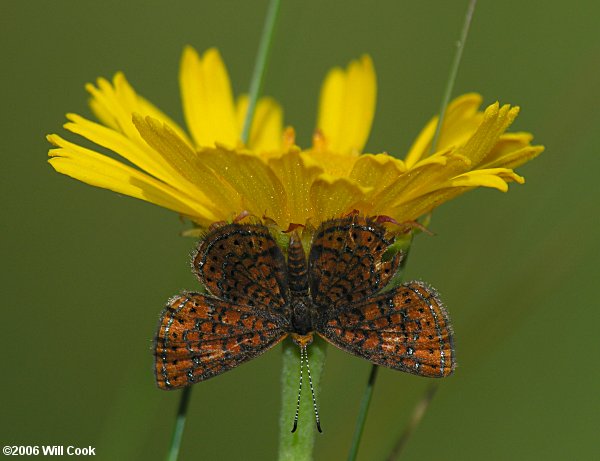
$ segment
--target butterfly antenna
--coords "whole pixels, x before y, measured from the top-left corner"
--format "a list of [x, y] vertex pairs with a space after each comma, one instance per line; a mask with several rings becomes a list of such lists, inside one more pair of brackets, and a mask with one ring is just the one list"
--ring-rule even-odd
[[303, 374], [303, 364], [305, 352], [306, 347], [300, 347], [300, 370], [299, 387], [297, 401], [296, 410], [294, 419], [293, 428], [291, 431], [293, 434], [297, 428], [299, 412], [301, 397], [302, 386]]
[[315, 415], [317, 428], [320, 433], [323, 433], [320, 424], [320, 420], [315, 396], [309, 364], [308, 355], [305, 345], [303, 348], [306, 361], [306, 365], [310, 388], [313, 402], [313, 406]]

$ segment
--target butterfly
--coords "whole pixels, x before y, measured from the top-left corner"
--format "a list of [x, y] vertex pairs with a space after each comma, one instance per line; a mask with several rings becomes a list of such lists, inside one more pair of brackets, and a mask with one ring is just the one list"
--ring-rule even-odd
[[448, 315], [435, 290], [420, 281], [414, 281], [395, 286], [390, 283], [399, 268], [403, 255], [399, 251], [387, 258], [393, 238], [386, 238], [386, 229], [374, 219], [355, 215], [325, 221], [314, 233], [307, 259], [299, 233], [291, 232], [286, 258], [268, 227], [261, 224], [225, 224], [209, 232], [201, 242], [192, 260], [192, 269], [206, 289], [206, 293], [185, 292], [170, 299], [161, 316], [155, 343], [155, 377], [160, 389], [177, 389], [214, 377], [254, 358], [276, 345], [289, 335], [301, 349], [301, 360], [307, 357], [306, 349], [316, 333], [334, 346], [378, 365], [426, 377], [445, 377], [453, 372], [455, 365], [452, 330]]

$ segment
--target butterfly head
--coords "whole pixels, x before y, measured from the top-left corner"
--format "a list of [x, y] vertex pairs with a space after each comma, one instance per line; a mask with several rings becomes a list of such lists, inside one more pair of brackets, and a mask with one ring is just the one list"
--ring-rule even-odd
[[310, 333], [302, 335], [303, 334], [293, 333], [292, 332], [291, 337], [295, 344], [302, 348], [300, 349], [305, 348], [311, 344], [312, 344], [313, 340], [313, 334], [311, 331]]

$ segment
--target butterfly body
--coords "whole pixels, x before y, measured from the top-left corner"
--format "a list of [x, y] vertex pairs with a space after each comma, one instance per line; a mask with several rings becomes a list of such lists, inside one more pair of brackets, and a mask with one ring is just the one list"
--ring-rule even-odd
[[290, 296], [291, 300], [290, 304], [291, 328], [290, 333], [300, 336], [305, 336], [314, 331], [315, 325], [318, 321], [318, 311], [313, 304], [309, 295], [308, 274], [305, 253], [297, 233], [295, 232], [291, 235], [288, 250], [288, 257], [287, 264]]
[[267, 227], [260, 224], [228, 224], [211, 231], [201, 243], [192, 262], [193, 269], [209, 294], [185, 293], [170, 299], [161, 317], [155, 345], [155, 368], [157, 383], [161, 389], [176, 389], [218, 375], [265, 352], [289, 335], [301, 347], [309, 346], [315, 332], [337, 347], [377, 364], [414, 374], [431, 377], [445, 377], [454, 369], [454, 355], [449, 318], [435, 291], [420, 282], [412, 282], [396, 287], [387, 286], [399, 267], [402, 255], [397, 253], [387, 260], [382, 256], [393, 241], [386, 239], [384, 227], [367, 218], [352, 216], [325, 222], [315, 232], [307, 259], [298, 233], [291, 234], [286, 259]]
[[291, 304], [291, 320], [290, 324], [291, 328], [289, 332], [301, 335], [305, 335], [313, 331], [314, 331], [314, 324], [313, 319], [315, 310], [314, 310], [309, 298], [307, 296], [303, 297], [293, 297]]

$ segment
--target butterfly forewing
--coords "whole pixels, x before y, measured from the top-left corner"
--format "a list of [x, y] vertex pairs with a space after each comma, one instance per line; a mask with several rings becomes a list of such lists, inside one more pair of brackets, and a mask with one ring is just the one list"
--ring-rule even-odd
[[238, 304], [254, 306], [268, 310], [280, 310], [287, 304], [288, 296], [286, 265], [284, 256], [266, 227], [262, 225], [244, 224], [229, 224], [212, 231], [201, 244], [193, 260], [193, 270], [210, 293], [218, 298]]
[[420, 282], [410, 282], [383, 293], [373, 296], [360, 304], [349, 306], [335, 317], [328, 320], [316, 329], [319, 334], [334, 345], [353, 354], [364, 358], [376, 364], [427, 377], [443, 377], [451, 374], [455, 366], [453, 343], [453, 335], [448, 316], [435, 291]]
[[242, 305], [235, 305], [207, 295], [188, 293], [170, 299], [162, 314], [155, 343], [155, 372], [158, 386], [163, 389], [177, 389], [213, 377], [231, 369], [261, 354], [281, 341], [286, 335], [285, 320], [278, 315], [260, 312]]
[[370, 219], [358, 216], [350, 216], [345, 218], [330, 220], [322, 224], [315, 234], [309, 256], [309, 268], [310, 290], [313, 302], [319, 307], [334, 313], [337, 308], [360, 302], [384, 287], [397, 270], [401, 258], [398, 253], [388, 261], [383, 261], [383, 255], [391, 242], [385, 239], [385, 228]]

